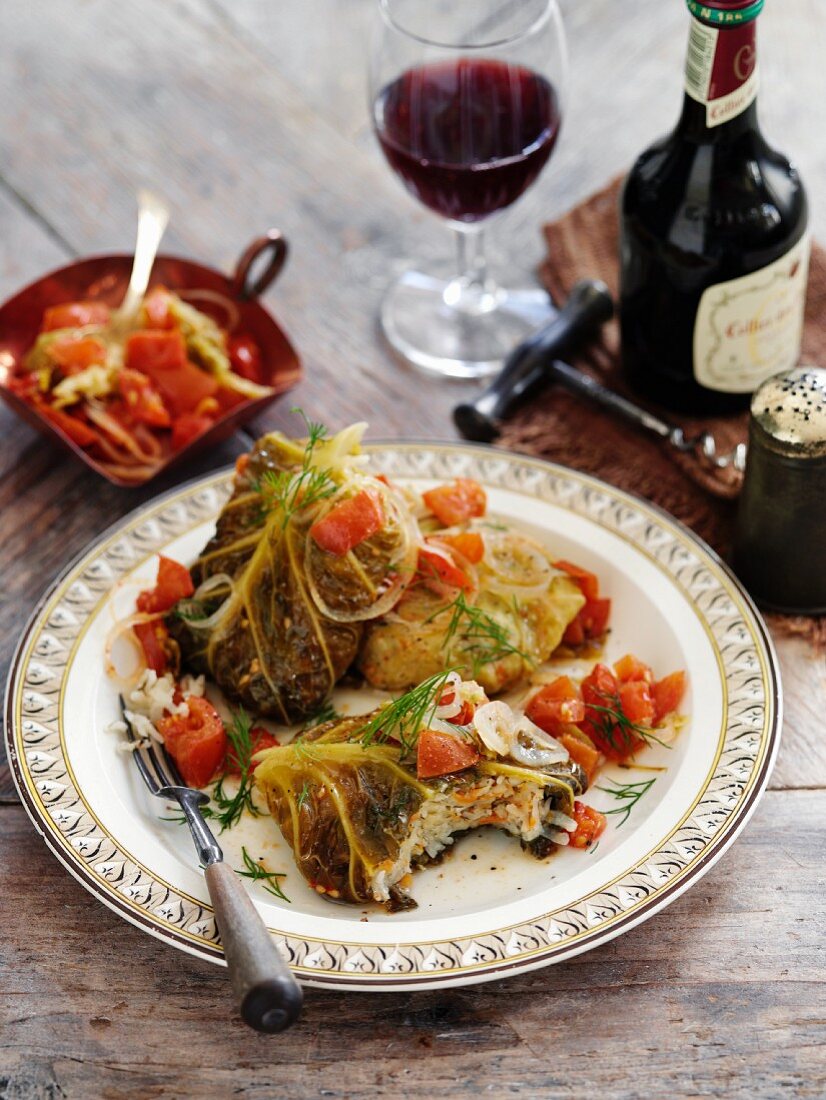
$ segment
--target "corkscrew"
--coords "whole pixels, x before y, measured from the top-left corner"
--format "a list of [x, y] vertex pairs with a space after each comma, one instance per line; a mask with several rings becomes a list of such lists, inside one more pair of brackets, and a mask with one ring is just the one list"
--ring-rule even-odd
[[585, 280], [574, 287], [568, 300], [550, 324], [513, 350], [495, 381], [473, 401], [460, 404], [454, 410], [453, 419], [464, 438], [488, 443], [498, 436], [502, 423], [512, 411], [550, 381], [560, 384], [571, 392], [588, 399], [629, 422], [657, 436], [682, 453], [693, 453], [704, 465], [716, 469], [731, 467], [741, 472], [746, 468], [746, 444], [739, 444], [729, 453], [719, 453], [714, 436], [707, 430], [688, 436], [683, 428], [643, 408], [557, 357], [570, 352], [598, 331], [600, 325], [612, 317], [613, 305], [607, 286], [596, 280]]

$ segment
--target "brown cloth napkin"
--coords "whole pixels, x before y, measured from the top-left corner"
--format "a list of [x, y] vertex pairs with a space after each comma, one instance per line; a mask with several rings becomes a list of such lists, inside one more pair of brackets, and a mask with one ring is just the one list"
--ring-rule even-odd
[[[741, 477], [732, 470], [709, 471], [690, 456], [682, 455], [561, 388], [551, 386], [505, 424], [499, 446], [529, 453], [596, 475], [617, 486], [652, 500], [688, 525], [724, 557], [729, 551]], [[618, 197], [620, 185], [619, 178], [554, 223], [543, 227], [549, 253], [540, 274], [556, 302], [564, 300], [577, 280], [589, 276], [603, 278], [616, 298], [618, 287]], [[803, 361], [826, 365], [826, 251], [815, 244], [812, 251], [803, 346]], [[574, 361], [578, 367], [592, 372], [617, 391], [626, 392], [619, 361], [619, 333], [616, 321], [607, 325], [600, 340]], [[720, 452], [729, 451], [747, 436], [747, 413], [702, 421], [671, 416], [690, 434], [707, 427], [714, 435]], [[826, 618], [772, 616], [772, 626], [784, 633], [801, 634], [817, 646], [826, 645]]]

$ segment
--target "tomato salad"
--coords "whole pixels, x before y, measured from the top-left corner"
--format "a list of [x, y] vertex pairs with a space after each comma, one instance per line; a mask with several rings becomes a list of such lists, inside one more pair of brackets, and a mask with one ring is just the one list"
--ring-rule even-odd
[[135, 320], [125, 322], [100, 301], [74, 301], [46, 308], [39, 335], [20, 368], [8, 381], [8, 388], [120, 480], [140, 482], [151, 476], [170, 456], [210, 429], [217, 420], [237, 405], [272, 393], [265, 383], [260, 350], [252, 338], [237, 331], [237, 308], [224, 296], [208, 290], [173, 293], [159, 285], [144, 298]]

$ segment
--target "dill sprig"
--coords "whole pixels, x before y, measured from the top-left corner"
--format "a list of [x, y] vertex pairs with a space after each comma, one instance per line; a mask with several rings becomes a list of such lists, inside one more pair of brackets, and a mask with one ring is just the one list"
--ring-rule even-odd
[[254, 749], [252, 734], [252, 718], [240, 707], [233, 715], [231, 724], [226, 729], [230, 750], [227, 755], [234, 757], [234, 762], [240, 771], [239, 785], [235, 794], [231, 795], [226, 792], [224, 784], [229, 777], [226, 771], [216, 783], [211, 794], [211, 804], [203, 809], [204, 814], [217, 822], [221, 832], [237, 823], [246, 809], [254, 816], [260, 816], [253, 800], [253, 779], [250, 773], [250, 767]]
[[[474, 679], [483, 666], [512, 655], [517, 656], [529, 666], [534, 664], [532, 658], [512, 642], [508, 629], [484, 610], [467, 602], [464, 592], [460, 592], [452, 603], [434, 612], [425, 622], [429, 623], [442, 614], [449, 611], [450, 617], [443, 639], [441, 648], [445, 651], [456, 638], [462, 642], [462, 650], [471, 660]], [[518, 606], [513, 609], [518, 616]]]
[[251, 857], [243, 845], [241, 851], [245, 870], [237, 870], [238, 875], [260, 883], [263, 889], [281, 900], [291, 903], [281, 886], [280, 880], [287, 876], [285, 872], [273, 872], [266, 869], [262, 864]]
[[[623, 711], [621, 700], [618, 694], [599, 693], [609, 705], [586, 703], [587, 710], [597, 713], [589, 716], [597, 733], [616, 751], [623, 754], [633, 747], [635, 737], [641, 739], [647, 743], [655, 743], [665, 748], [672, 747], [656, 736], [649, 728], [633, 722]], [[621, 740], [617, 740], [618, 735]]]
[[621, 827], [628, 819], [632, 810], [640, 800], [650, 789], [656, 781], [656, 777], [649, 780], [626, 784], [620, 784], [608, 778], [606, 781], [612, 784], [612, 788], [601, 786], [595, 788], [610, 795], [622, 803], [613, 809], [602, 811], [606, 815], [619, 814], [623, 815], [617, 827]]
[[310, 781], [305, 779], [301, 790], [296, 799], [296, 805], [299, 810], [303, 807], [309, 797], [310, 791]]
[[327, 438], [327, 431], [323, 424], [310, 421], [302, 410], [294, 407], [291, 411], [300, 415], [304, 421], [307, 432], [307, 440], [302, 457], [301, 466], [296, 470], [266, 470], [252, 485], [253, 490], [260, 495], [262, 511], [265, 515], [277, 509], [281, 511], [281, 528], [285, 529], [298, 507], [308, 507], [334, 494], [338, 487], [329, 469], [313, 467], [313, 454], [318, 444]]
[[432, 717], [439, 704], [444, 687], [450, 676], [457, 669], [449, 668], [430, 677], [397, 699], [384, 705], [366, 724], [355, 731], [350, 740], [359, 740], [366, 747], [375, 742], [384, 742], [391, 738], [398, 739], [405, 754], [411, 751], [420, 730]]

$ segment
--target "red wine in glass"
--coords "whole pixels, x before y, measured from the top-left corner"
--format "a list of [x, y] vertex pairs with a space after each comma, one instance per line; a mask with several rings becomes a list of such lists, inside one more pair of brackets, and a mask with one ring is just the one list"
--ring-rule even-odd
[[455, 222], [475, 223], [512, 204], [538, 176], [554, 148], [560, 128], [559, 100], [552, 83], [528, 68], [493, 59], [464, 58], [420, 65], [404, 72], [380, 91], [375, 102], [376, 133], [389, 164], [397, 172], [410, 192], [434, 212]]

